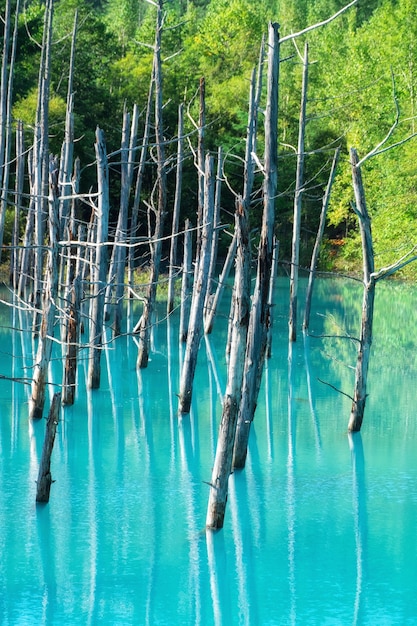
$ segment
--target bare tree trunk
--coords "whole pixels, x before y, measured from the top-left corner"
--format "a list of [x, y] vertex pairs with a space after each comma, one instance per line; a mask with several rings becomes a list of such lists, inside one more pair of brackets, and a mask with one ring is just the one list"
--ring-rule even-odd
[[306, 41], [304, 51], [302, 88], [297, 155], [296, 185], [295, 189], [293, 231], [292, 246], [291, 275], [290, 276], [290, 300], [289, 323], [289, 337], [290, 341], [296, 341], [296, 335], [298, 292], [299, 258], [302, 198], [304, 183], [304, 151], [306, 119], [307, 88], [308, 80], [308, 45]]
[[107, 154], [103, 131], [97, 127], [96, 134], [96, 142], [95, 147], [97, 162], [98, 190], [97, 225], [95, 263], [95, 270], [93, 274], [93, 295], [90, 328], [90, 347], [88, 377], [88, 385], [90, 389], [97, 389], [100, 385], [100, 366], [104, 311], [104, 305], [107, 269], [107, 248], [106, 243], [108, 239], [109, 193], [109, 178]]
[[139, 332], [139, 346], [137, 364], [138, 368], [146, 368], [148, 363], [150, 347], [150, 333], [154, 308], [155, 307], [157, 286], [159, 275], [162, 250], [162, 239], [166, 208], [166, 170], [162, 110], [162, 79], [161, 56], [161, 39], [163, 23], [163, 0], [158, 0], [157, 23], [154, 56], [155, 86], [155, 124], [157, 156], [158, 204], [155, 211], [155, 226], [151, 246], [151, 264], [148, 290], [143, 312], [138, 326]]
[[267, 104], [265, 120], [265, 147], [264, 170], [265, 175], [264, 184], [264, 204], [261, 237], [259, 246], [256, 284], [252, 302], [246, 350], [243, 384], [234, 449], [233, 467], [238, 468], [244, 467], [251, 424], [254, 417], [264, 361], [270, 313], [268, 300], [273, 250], [273, 237], [275, 213], [275, 200], [277, 184], [277, 146], [279, 51], [279, 37], [277, 24], [270, 24], [268, 40], [268, 67]]
[[10, 283], [16, 291], [18, 289], [19, 275], [19, 244], [20, 222], [20, 213], [22, 202], [23, 187], [24, 183], [25, 163], [25, 154], [23, 122], [19, 120], [17, 124], [16, 137], [16, 162], [15, 185], [15, 209], [12, 246], [10, 279]]
[[192, 278], [193, 274], [192, 269], [192, 246], [190, 226], [190, 221], [187, 219], [185, 223], [184, 231], [183, 254], [182, 279], [181, 294], [180, 323], [179, 335], [180, 341], [184, 343], [187, 339], [192, 293]]
[[49, 176], [49, 105], [50, 83], [50, 67], [52, 36], [52, 29], [54, 5], [53, 0], [47, 0], [45, 10], [44, 28], [41, 59], [39, 75], [37, 117], [35, 126], [34, 147], [33, 152], [34, 184], [35, 222], [35, 243], [34, 284], [33, 293], [34, 315], [33, 327], [36, 335], [38, 327], [41, 302], [44, 250], [45, 222], [48, 214], [47, 203]]
[[[3, 40], [3, 50], [1, 70], [0, 95], [0, 190], [4, 189], [5, 156], [7, 125], [7, 101], [8, 69], [10, 41], [11, 13], [11, 0], [7, 0], [5, 8]], [[5, 207], [1, 206], [0, 209], [0, 260], [3, 241], [3, 236], [5, 217]]]
[[48, 370], [52, 349], [56, 308], [56, 302], [58, 291], [58, 262], [59, 254], [58, 243], [59, 223], [57, 202], [55, 194], [55, 187], [51, 179], [49, 201], [49, 245], [47, 276], [47, 281], [44, 299], [43, 315], [32, 385], [32, 391], [29, 403], [29, 418], [38, 419], [42, 417], [43, 413]]
[[205, 317], [209, 314], [214, 296], [212, 293], [213, 283], [213, 278], [215, 271], [217, 259], [219, 232], [220, 219], [222, 178], [223, 162], [223, 156], [221, 147], [218, 147], [218, 154], [217, 171], [216, 180], [214, 205], [213, 228], [212, 246], [209, 271], [208, 276], [208, 284], [204, 312]]
[[37, 485], [36, 502], [43, 503], [49, 502], [51, 484], [53, 483], [50, 469], [51, 461], [51, 456], [53, 449], [56, 433], [57, 426], [59, 422], [59, 414], [61, 397], [61, 393], [56, 393], [53, 398], [48, 416], [42, 453], [38, 476]]
[[185, 355], [181, 373], [179, 400], [179, 415], [190, 413], [192, 394], [192, 389], [200, 341], [203, 333], [203, 311], [207, 287], [207, 277], [210, 263], [211, 241], [213, 229], [214, 200], [213, 169], [213, 158], [207, 155], [205, 166], [205, 186], [204, 203], [203, 224], [200, 259], [195, 260], [198, 266], [193, 294]]
[[62, 387], [62, 404], [71, 406], [74, 402], [76, 378], [78, 347], [80, 327], [81, 284], [79, 274], [73, 281], [71, 290], [69, 294], [69, 304], [67, 313], [68, 317], [68, 321], [66, 325], [66, 335], [65, 339], [67, 344], [64, 372]]
[[180, 104], [178, 111], [178, 138], [177, 153], [176, 176], [176, 180], [174, 204], [172, 223], [172, 235], [170, 251], [168, 287], [167, 306], [167, 314], [171, 313], [174, 308], [175, 282], [174, 277], [176, 271], [177, 259], [177, 251], [178, 231], [181, 202], [182, 180], [183, 163], [184, 129], [183, 113], [184, 105]]
[[305, 309], [303, 325], [303, 330], [308, 330], [310, 317], [312, 296], [318, 260], [326, 221], [327, 211], [330, 199], [332, 187], [335, 175], [340, 152], [340, 148], [338, 147], [335, 152], [329, 178], [323, 200], [319, 226], [311, 260], [309, 277], [307, 289]]
[[33, 278], [29, 274], [30, 268], [34, 264], [30, 262], [33, 258], [33, 252], [31, 244], [33, 239], [34, 233], [35, 218], [34, 211], [35, 210], [34, 193], [33, 148], [28, 153], [28, 173], [30, 189], [30, 197], [26, 220], [26, 225], [20, 252], [20, 261], [19, 259], [20, 271], [18, 285], [18, 292], [19, 296], [23, 297], [25, 291], [29, 280]]
[[371, 221], [367, 209], [361, 171], [356, 151], [353, 147], [350, 151], [353, 185], [355, 197], [355, 212], [358, 217], [362, 243], [363, 263], [363, 281], [364, 287], [362, 309], [361, 331], [357, 359], [353, 399], [348, 428], [350, 432], [360, 431], [363, 419], [367, 394], [367, 377], [372, 341], [373, 316], [375, 292], [374, 257], [371, 226]]
[[[143, 178], [145, 167], [149, 141], [151, 125], [151, 120], [152, 104], [154, 93], [155, 73], [154, 69], [155, 63], [155, 57], [154, 62], [148, 96], [143, 136], [135, 187], [135, 192], [132, 210], [130, 233], [130, 240], [131, 244], [136, 243], [138, 232], [138, 216], [141, 194]], [[129, 249], [128, 266], [128, 284], [133, 289], [136, 246], [132, 245]]]
[[224, 398], [222, 415], [211, 481], [206, 523], [206, 527], [210, 529], [219, 529], [223, 527], [228, 491], [228, 482], [231, 471], [237, 419], [241, 395], [246, 343], [250, 308], [250, 250], [247, 217], [242, 204], [237, 207], [236, 218], [237, 247], [233, 314], [232, 335], [227, 384]]
[[205, 78], [201, 76], [199, 89], [200, 99], [198, 131], [198, 145], [197, 156], [198, 178], [198, 198], [197, 221], [196, 261], [200, 258], [200, 252], [202, 232], [204, 204], [205, 174], [205, 151], [204, 147], [205, 131], [206, 106], [205, 101]]
[[[278, 264], [279, 247], [279, 243], [274, 236], [273, 252], [269, 290], [268, 299], [268, 304], [270, 311], [274, 305], [274, 292], [276, 283]], [[267, 330], [267, 334], [266, 357], [270, 359], [272, 352], [272, 338], [273, 320], [273, 316], [274, 315], [270, 314], [269, 324]]]
[[[18, 32], [18, 23], [20, 11], [20, 0], [17, 0], [15, 10], [14, 33], [13, 31], [12, 48], [9, 62], [6, 101], [6, 119], [4, 140], [4, 154], [0, 170], [1, 175], [0, 180], [1, 195], [0, 218], [0, 261], [3, 243], [4, 225], [8, 202], [11, 146], [12, 142], [12, 115], [13, 95], [14, 67], [16, 56]], [[6, 7], [6, 19], [9, 12]], [[3, 140], [4, 139], [0, 139], [0, 147]], [[7, 29], [7, 24], [5, 24], [5, 32]]]
[[113, 326], [114, 336], [120, 335], [121, 331], [121, 326], [123, 306], [124, 284], [124, 273], [126, 261], [126, 247], [128, 215], [128, 208], [130, 189], [130, 182], [128, 179], [129, 168], [130, 118], [129, 114], [125, 109], [123, 119], [123, 125], [121, 145], [121, 181], [120, 204], [112, 256], [110, 262], [109, 273], [106, 291], [105, 318], [109, 320], [110, 314], [110, 310], [113, 306], [112, 297], [113, 284], [115, 281], [115, 292], [114, 315]]
[[65, 126], [65, 135], [62, 150], [62, 155], [59, 174], [60, 212], [60, 238], [64, 238], [68, 228], [71, 203], [69, 197], [72, 193], [73, 154], [74, 140], [74, 125], [73, 102], [73, 85], [76, 36], [77, 32], [78, 14], [76, 10], [74, 20], [71, 50], [69, 74], [67, 92], [66, 121]]

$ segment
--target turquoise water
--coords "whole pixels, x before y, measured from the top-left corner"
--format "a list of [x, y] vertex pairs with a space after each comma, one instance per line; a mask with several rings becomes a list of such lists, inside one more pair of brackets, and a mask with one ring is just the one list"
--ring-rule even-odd
[[[290, 349], [287, 340], [288, 283], [283, 278], [277, 287], [272, 358], [268, 361], [251, 438], [246, 469], [232, 475], [224, 529], [216, 534], [204, 532], [208, 492], [225, 380], [226, 303], [212, 336], [201, 343], [191, 415], [179, 422], [176, 415], [179, 370], [178, 321], [174, 314], [167, 326], [162, 309], [154, 331], [152, 359], [146, 371], [135, 370], [137, 346], [127, 335], [109, 343], [102, 356], [102, 385], [100, 391], [86, 392], [87, 352], [81, 352], [75, 406], [63, 409], [53, 453], [51, 498], [48, 505], [35, 506], [35, 490], [45, 422], [28, 423], [28, 387], [20, 382], [0, 380], [0, 620], [1, 626], [116, 624], [125, 625], [274, 625], [417, 624], [417, 521], [416, 386], [417, 362], [415, 289], [392, 283], [378, 285], [368, 404], [361, 435], [347, 436], [350, 400], [335, 389], [352, 394], [356, 343], [326, 335], [358, 335], [361, 300], [360, 285], [332, 279], [317, 282], [310, 333], [327, 337], [304, 339], [302, 333]], [[3, 306], [0, 311], [0, 375], [18, 378], [30, 377], [35, 351], [28, 332], [11, 332], [11, 327], [26, 328], [25, 316]], [[56, 345], [50, 380], [60, 384], [62, 368], [59, 349]]]

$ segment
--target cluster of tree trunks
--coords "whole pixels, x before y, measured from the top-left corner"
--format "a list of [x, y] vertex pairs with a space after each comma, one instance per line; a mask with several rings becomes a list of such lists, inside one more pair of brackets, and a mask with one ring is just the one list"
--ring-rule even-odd
[[[25, 163], [25, 140], [22, 123], [18, 123], [16, 131], [15, 214], [10, 272], [11, 282], [19, 296], [33, 307], [33, 329], [38, 343], [30, 397], [30, 418], [37, 419], [43, 415], [55, 329], [60, 322], [64, 356], [62, 392], [54, 396], [47, 428], [44, 453], [39, 474], [37, 500], [47, 502], [51, 482], [50, 463], [59, 403], [70, 405], [75, 401], [77, 361], [84, 321], [88, 321], [88, 388], [99, 388], [104, 323], [110, 319], [115, 337], [121, 334], [126, 293], [143, 298], [142, 315], [132, 331], [138, 338], [137, 368], [148, 366], [166, 222], [168, 163], [163, 121], [162, 38], [164, 23], [163, 0], [157, 2], [153, 65], [141, 144], [137, 141], [138, 109], [124, 112], [119, 160], [121, 188], [117, 224], [110, 242], [110, 204], [109, 159], [103, 130], [96, 128], [97, 191], [86, 195], [79, 194], [80, 163], [74, 159], [73, 78], [78, 16], [74, 19], [64, 141], [60, 161], [48, 153], [48, 114], [53, 12], [53, 0], [47, 0], [39, 77], [38, 107], [33, 146]], [[179, 229], [181, 213], [182, 168], [184, 157], [184, 105], [178, 108], [175, 194], [170, 235], [167, 310], [169, 316], [175, 309], [175, 277], [182, 274], [180, 305], [180, 341], [186, 343], [178, 391], [178, 417], [185, 420], [192, 409], [193, 382], [202, 334], [212, 332], [215, 317], [233, 263], [235, 268], [229, 320], [227, 384], [211, 481], [206, 523], [208, 530], [223, 527], [230, 472], [244, 467], [266, 357], [270, 354], [274, 282], [277, 271], [277, 244], [274, 235], [278, 169], [278, 109], [280, 46], [278, 24], [269, 24], [267, 45], [262, 41], [258, 67], [253, 70], [250, 86], [247, 132], [242, 191], [236, 194], [235, 222], [230, 244], [219, 278], [215, 281], [224, 156], [220, 147], [216, 159], [204, 150], [205, 116], [205, 79], [199, 84], [199, 118], [195, 125], [198, 146], [194, 152], [198, 191], [195, 229], [187, 218], [182, 233]], [[375, 283], [415, 258], [410, 257], [375, 273], [370, 217], [366, 205], [360, 162], [354, 149], [350, 150], [355, 204], [362, 239], [364, 284], [363, 312], [349, 431], [360, 431], [366, 402], [366, 381], [371, 347]], [[303, 75], [295, 191], [290, 290], [289, 341], [296, 341], [301, 204], [303, 195], [308, 65], [308, 47], [306, 43], [303, 59]], [[7, 48], [5, 40], [1, 73], [0, 122], [0, 169], [2, 180], [0, 239], [7, 202], [10, 155], [10, 114], [14, 51]], [[311, 262], [303, 328], [308, 331], [313, 287], [329, 201], [339, 155], [336, 148], [323, 201], [319, 228]], [[262, 224], [257, 245], [255, 286], [251, 293], [252, 244], [249, 228], [256, 165], [262, 177]], [[268, 63], [264, 128], [265, 146], [262, 164], [256, 154], [258, 122], [265, 55]], [[144, 297], [135, 293], [135, 266], [139, 248], [149, 251], [149, 275]], [[149, 155], [153, 161], [155, 186], [149, 198], [143, 200], [141, 190]], [[25, 171], [28, 175], [30, 190], [23, 241], [19, 244]], [[77, 219], [76, 206], [80, 200], [92, 208], [88, 225]], [[139, 204], [145, 204], [148, 236], [139, 237]], [[11, 29], [11, 4], [6, 2], [5, 33]], [[178, 261], [178, 240], [183, 242], [183, 262]], [[193, 257], [192, 232], [196, 233]], [[150, 148], [152, 129], [155, 134]]]

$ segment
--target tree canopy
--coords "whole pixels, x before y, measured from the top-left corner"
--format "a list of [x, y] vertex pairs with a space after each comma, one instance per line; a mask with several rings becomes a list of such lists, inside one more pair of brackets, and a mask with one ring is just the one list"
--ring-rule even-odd
[[[327, 240], [321, 258], [322, 267], [354, 270], [360, 261], [359, 235], [353, 212], [348, 150], [353, 144], [361, 157], [367, 154], [393, 129], [387, 145], [400, 144], [368, 161], [363, 169], [379, 265], [388, 264], [415, 244], [417, 232], [417, 169], [415, 165], [416, 142], [406, 140], [416, 132], [417, 56], [417, 7], [413, 0], [372, 0], [356, 5], [333, 22], [294, 41], [287, 39], [281, 49], [279, 132], [279, 186], [276, 229], [284, 259], [289, 257], [291, 230], [302, 64], [299, 52], [306, 37], [309, 43], [311, 64], [307, 106], [306, 157], [306, 188], [303, 201], [301, 262], [307, 264], [319, 218], [321, 201], [335, 146], [341, 144], [343, 151], [328, 216]], [[178, 103], [186, 102], [188, 133], [194, 129], [191, 118], [198, 119], [198, 85], [202, 75], [206, 82], [206, 150], [222, 146], [226, 153], [226, 170], [231, 186], [241, 175], [239, 160], [244, 152], [249, 84], [252, 68], [257, 64], [261, 42], [269, 21], [279, 22], [282, 37], [328, 17], [347, 3], [342, 0], [166, 0], [163, 43], [164, 119], [166, 139], [176, 136]], [[72, 26], [75, 10], [79, 15], [74, 75], [76, 152], [85, 168], [94, 158], [94, 134], [97, 124], [105, 130], [109, 150], [119, 149], [124, 106], [138, 105], [140, 112], [145, 110], [152, 67], [155, 9], [152, 3], [127, 0], [55, 0], [50, 109], [50, 148], [58, 155], [63, 138]], [[28, 0], [20, 14], [14, 84], [14, 118], [23, 120], [29, 134], [34, 125], [43, 19], [43, 4]], [[184, 212], [193, 212], [193, 194], [185, 193]], [[91, 184], [87, 168], [81, 180], [86, 189]], [[255, 205], [251, 220], [256, 225], [258, 217]], [[226, 210], [229, 202], [226, 188], [224, 202]], [[6, 2], [1, 1], [0, 10], [4, 15]], [[194, 183], [189, 172], [190, 190]], [[416, 272], [411, 265], [406, 272]]]

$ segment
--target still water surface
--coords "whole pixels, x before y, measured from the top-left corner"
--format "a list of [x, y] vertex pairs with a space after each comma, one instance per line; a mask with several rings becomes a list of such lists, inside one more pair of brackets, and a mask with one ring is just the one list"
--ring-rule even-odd
[[[135, 371], [136, 345], [130, 336], [121, 337], [103, 352], [101, 390], [86, 392], [86, 352], [81, 352], [75, 406], [63, 409], [53, 454], [51, 499], [47, 506], [35, 506], [36, 481], [46, 422], [28, 423], [28, 385], [0, 379], [0, 622], [1, 626], [72, 625], [276, 625], [417, 624], [417, 386], [417, 329], [416, 289], [396, 283], [378, 284], [374, 341], [369, 384], [369, 396], [362, 433], [351, 437], [346, 432], [351, 400], [334, 390], [352, 393], [356, 343], [347, 338], [336, 339], [327, 335], [358, 335], [361, 300], [361, 286], [332, 279], [317, 282], [310, 333], [324, 336], [305, 339], [300, 331], [296, 345], [287, 347], [287, 280], [278, 283], [274, 322], [273, 354], [265, 371], [246, 468], [232, 475], [224, 530], [214, 534], [204, 532], [208, 492], [225, 380], [226, 305], [212, 335], [201, 344], [191, 414], [179, 422], [176, 416], [179, 370], [178, 319], [161, 320], [155, 327], [152, 359], [146, 371]], [[30, 377], [34, 351], [28, 332], [11, 332], [11, 327], [26, 328], [27, 320], [8, 307], [0, 307], [0, 375], [18, 378]], [[60, 384], [62, 366], [57, 345], [50, 378]]]

